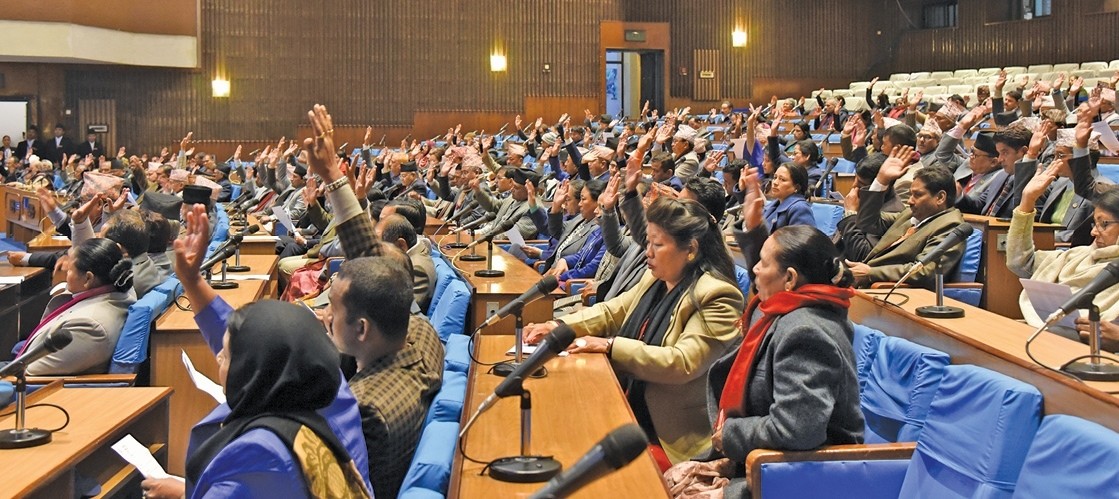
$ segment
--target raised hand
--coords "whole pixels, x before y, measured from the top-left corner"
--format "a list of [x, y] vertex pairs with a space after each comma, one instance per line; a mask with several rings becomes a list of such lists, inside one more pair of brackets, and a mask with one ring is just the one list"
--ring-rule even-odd
[[180, 150], [186, 150], [192, 140], [193, 132], [189, 132], [180, 142]]
[[553, 211], [558, 212], [562, 211], [570, 190], [569, 180], [564, 180], [556, 190], [554, 194], [552, 203]]
[[175, 253], [174, 266], [176, 274], [181, 281], [196, 280], [201, 280], [201, 264], [205, 259], [207, 247], [210, 241], [209, 222], [205, 207], [201, 205], [195, 205], [186, 213], [186, 229], [183, 235], [174, 241], [173, 245]]
[[367, 126], [365, 133], [363, 137], [363, 145], [362, 143], [363, 148], [367, 148], [371, 145], [373, 136], [373, 129], [371, 126]]
[[1053, 80], [1052, 84], [1052, 88], [1058, 90], [1062, 88], [1067, 77], [1066, 73], [1062, 72]]
[[657, 131], [655, 139], [658, 144], [662, 144], [666, 142], [673, 136], [674, 132], [674, 127], [668, 123], [664, 123]]
[[333, 138], [333, 121], [325, 106], [317, 104], [308, 113], [308, 117], [311, 123], [313, 138], [305, 139], [304, 146], [308, 152], [307, 157], [309, 171], [329, 183], [334, 181], [344, 176], [338, 167], [338, 159]]
[[82, 204], [76, 209], [71, 212], [71, 222], [77, 224], [85, 222], [89, 217], [95, 206], [99, 206], [103, 204], [105, 199], [103, 193], [97, 193], [88, 201]]
[[57, 202], [52, 191], [47, 190], [46, 188], [41, 187], [36, 190], [36, 194], [40, 202], [43, 211], [48, 213], [54, 211], [57, 207]]
[[705, 161], [703, 166], [705, 170], [711, 173], [715, 172], [718, 167], [720, 162], [725, 155], [725, 151], [714, 151], [708, 155]]
[[305, 188], [301, 191], [301, 195], [307, 207], [314, 206], [317, 202], [317, 191], [318, 185], [314, 177], [309, 177], [306, 181]]
[[1005, 86], [1007, 79], [1007, 72], [1004, 70], [1000, 70], [997, 77], [994, 87], [996, 91], [1001, 92]]
[[908, 171], [909, 167], [914, 161], [913, 153], [914, 151], [912, 147], [905, 145], [894, 147], [889, 157], [880, 168], [876, 180], [881, 184], [888, 185], [895, 180], [901, 177]]
[[743, 226], [745, 230], [752, 230], [762, 223], [765, 199], [761, 189], [757, 168], [750, 168], [743, 171], [740, 180], [739, 185], [740, 191], [744, 193], [744, 198], [742, 214]]
[[870, 81], [868, 89], [869, 88], [873, 88], [879, 80], [879, 77], [876, 76]]
[[1045, 146], [1048, 141], [1048, 136], [1056, 131], [1057, 127], [1054, 123], [1048, 120], [1043, 120], [1031, 137], [1027, 152], [1027, 156], [1033, 158], [1037, 158]]
[[114, 201], [111, 202], [107, 207], [107, 211], [111, 213], [118, 211], [123, 208], [128, 199], [130, 191], [129, 187], [124, 187], [121, 192]]
[[856, 130], [856, 122], [861, 123], [861, 119], [855, 116], [852, 116], [847, 119], [842, 129], [841, 135], [848, 137], [852, 136]]
[[626, 164], [625, 173], [625, 187], [627, 192], [635, 192], [640, 181], [643, 175], [642, 170], [642, 162], [643, 154], [635, 154], [630, 157]]
[[620, 181], [620, 175], [612, 175], [606, 187], [600, 195], [598, 201], [603, 212], [613, 210], [616, 205], [617, 200], [618, 188]]
[[233, 156], [234, 161], [240, 161], [241, 156], [242, 152], [242, 145], [239, 144], [236, 148], [234, 153]]

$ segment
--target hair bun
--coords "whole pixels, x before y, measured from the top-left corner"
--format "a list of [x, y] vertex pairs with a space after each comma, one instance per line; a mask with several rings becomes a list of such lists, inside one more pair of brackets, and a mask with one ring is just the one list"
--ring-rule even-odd
[[113, 280], [112, 285], [119, 290], [124, 290], [132, 287], [134, 273], [132, 267], [132, 261], [128, 259], [122, 259], [115, 264], [111, 270], [110, 276]]

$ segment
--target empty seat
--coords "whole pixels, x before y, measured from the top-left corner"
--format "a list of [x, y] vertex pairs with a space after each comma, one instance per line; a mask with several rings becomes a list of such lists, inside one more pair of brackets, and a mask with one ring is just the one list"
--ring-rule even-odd
[[861, 92], [865, 91], [865, 89], [869, 87], [869, 82], [864, 81], [860, 82], [853, 82], [849, 84], [849, 89], [854, 92]]
[[1052, 415], [1044, 418], [1029, 450], [1013, 495], [1014, 499], [1025, 499], [1063, 497], [1115, 497], [1117, 493], [1114, 472], [1119, 463], [1119, 435], [1105, 427], [1073, 416], [1061, 415]]
[[897, 88], [903, 89], [910, 88], [914, 87], [914, 82], [912, 81], [898, 81], [894, 83]]
[[930, 95], [950, 95], [949, 88], [945, 86], [935, 85], [927, 86], [924, 90], [926, 97]]
[[914, 87], [925, 87], [934, 86], [938, 84], [936, 80], [925, 78], [927, 79], [913, 80]]
[[1115, 60], [1110, 61], [1109, 66], [1108, 64], [1108, 69], [1119, 70], [1119, 59]]
[[977, 70], [977, 76], [997, 76], [1002, 68], [992, 67], [986, 68], [981, 68]]
[[948, 94], [957, 94], [963, 96], [972, 95], [974, 92], [974, 87], [970, 85], [953, 85], [948, 87]]
[[[1022, 66], [1008, 66], [1003, 68], [1008, 75], [1014, 75], [1028, 72], [1026, 68]], [[995, 75], [997, 76], [998, 72], [996, 70]]]
[[866, 427], [864, 438], [866, 443], [911, 442], [918, 440], [929, 412], [929, 408], [950, 360], [948, 355], [901, 338], [887, 336], [880, 339], [875, 353], [867, 372], [867, 379], [860, 396]]
[[[1055, 80], [1060, 74], [1060, 72], [1054, 71], [1038, 74], [1038, 80], [1052, 83], [1051, 82]], [[1066, 75], [1067, 78], [1067, 72]]]
[[[1079, 70], [1091, 70], [1096, 71], [1101, 70], [1108, 69], [1108, 62], [1096, 61], [1098, 62], [1086, 62], [1079, 65]], [[1074, 69], [1069, 71], [1076, 71]]]
[[966, 78], [976, 76], [978, 76], [978, 70], [974, 69], [960, 69], [953, 72], [953, 76], [959, 78]]
[[948, 78], [952, 78], [954, 75], [952, 71], [935, 71], [930, 73], [929, 78], [935, 80], [940, 80]]
[[931, 73], [927, 72], [915, 72], [910, 74], [910, 80], [912, 81], [929, 79]]
[[1107, 80], [1108, 83], [1118, 70], [1105, 69], [1096, 71], [1096, 77], [1098, 78]]
[[900, 497], [973, 498], [1007, 498], [1011, 497], [1027, 452], [1040, 423], [1042, 396], [1035, 387], [983, 368], [969, 365], [953, 365], [945, 368], [945, 373], [934, 397], [903, 482]]
[[974, 76], [964, 79], [964, 84], [973, 86], [986, 85], [991, 85], [993, 79], [989, 76]]
[[910, 73], [895, 73], [890, 75], [889, 81], [894, 82], [906, 81], [910, 79]]
[[463, 334], [470, 300], [470, 291], [466, 284], [460, 279], [454, 279], [448, 285], [440, 299], [439, 303], [431, 315], [431, 322], [442, 341], [446, 343], [451, 334]]
[[[1081, 64], [1073, 63], [1062, 63], [1053, 65], [1052, 71], [1057, 72], [1063, 72], [1067, 73], [1081, 69], [1093, 69], [1091, 68], [1083, 68]], [[1105, 68], [1107, 63], [1097, 63], [1102, 64]], [[1087, 64], [1093, 64], [1092, 62]]]
[[1048, 72], [1052, 71], [1053, 66], [1050, 64], [1039, 64], [1035, 65], [1031, 65], [1027, 67], [1027, 72], [1036, 73], [1041, 73]]

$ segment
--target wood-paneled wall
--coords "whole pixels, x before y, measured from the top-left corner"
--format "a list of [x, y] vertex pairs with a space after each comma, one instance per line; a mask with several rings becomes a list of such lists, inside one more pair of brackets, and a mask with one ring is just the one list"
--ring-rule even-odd
[[[958, 27], [930, 30], [914, 30], [905, 33], [901, 38], [892, 67], [892, 72], [904, 72], [986, 67], [1119, 60], [1119, 12], [1100, 12], [1108, 5], [1102, 0], [1052, 0], [1052, 15], [1025, 21], [1005, 21], [1005, 0], [958, 0]], [[920, 16], [920, 9], [916, 7], [913, 15]], [[915, 17], [913, 22], [920, 23], [920, 17]]]
[[[67, 102], [91, 98], [115, 98], [121, 111], [119, 137], [129, 137], [133, 146], [146, 149], [179, 137], [188, 129], [201, 139], [255, 139], [291, 135], [311, 105], [317, 102], [328, 105], [336, 123], [358, 125], [413, 126], [419, 113], [486, 112], [512, 116], [524, 109], [526, 96], [593, 98], [599, 94], [599, 22], [621, 19], [621, 1], [537, 0], [529, 3], [498, 0], [408, 0], [309, 2], [291, 0], [202, 0], [202, 71], [187, 71], [112, 69], [77, 69], [67, 75]], [[209, 81], [217, 75], [231, 80], [231, 98], [212, 99]], [[496, 50], [506, 54], [509, 68], [505, 73], [490, 73], [489, 55]], [[542, 72], [543, 63], [551, 64], [550, 72]]]

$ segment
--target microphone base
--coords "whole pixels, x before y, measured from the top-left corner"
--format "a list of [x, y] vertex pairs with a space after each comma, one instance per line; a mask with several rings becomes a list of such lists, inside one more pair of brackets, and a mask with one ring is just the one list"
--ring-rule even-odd
[[[444, 245], [445, 248], [452, 249], [462, 249], [467, 247], [468, 243], [455, 242], [453, 243], [449, 243]], [[462, 259], [461, 256], [460, 259]]]
[[52, 435], [49, 431], [38, 429], [33, 429], [15, 430], [13, 429], [0, 432], [0, 449], [16, 449], [32, 447], [43, 445], [52, 441]]
[[[512, 360], [506, 361], [494, 365], [491, 370], [492, 374], [501, 377], [507, 377], [513, 373], [520, 365], [518, 362]], [[542, 367], [541, 367], [529, 376], [533, 378], [541, 378], [546, 376], [546, 370]]]
[[515, 483], [533, 483], [546, 482], [562, 471], [562, 464], [550, 456], [514, 456], [501, 458], [493, 461], [489, 464], [489, 473], [492, 478], [499, 481]]
[[218, 282], [213, 282], [209, 285], [214, 289], [221, 290], [234, 289], [239, 287], [239, 284], [237, 282], [229, 281], [216, 281]]
[[242, 265], [230, 265], [225, 269], [229, 272], [233, 272], [237, 273], [250, 271], [252, 269], [248, 266]]
[[923, 306], [916, 309], [916, 314], [921, 317], [941, 319], [956, 318], [964, 318], [965, 312], [962, 308], [950, 306]]
[[[490, 278], [501, 277], [505, 276], [505, 272], [501, 270], [491, 269], [481, 269], [474, 272], [474, 275], [478, 277]], [[482, 257], [483, 261], [486, 258]]]
[[464, 261], [485, 261], [486, 259], [485, 255], [473, 254], [467, 254], [459, 257], [459, 260]]
[[1090, 381], [1119, 381], [1119, 365], [1111, 364], [1095, 364], [1088, 362], [1073, 362], [1061, 367], [1061, 370], [1083, 380]]

